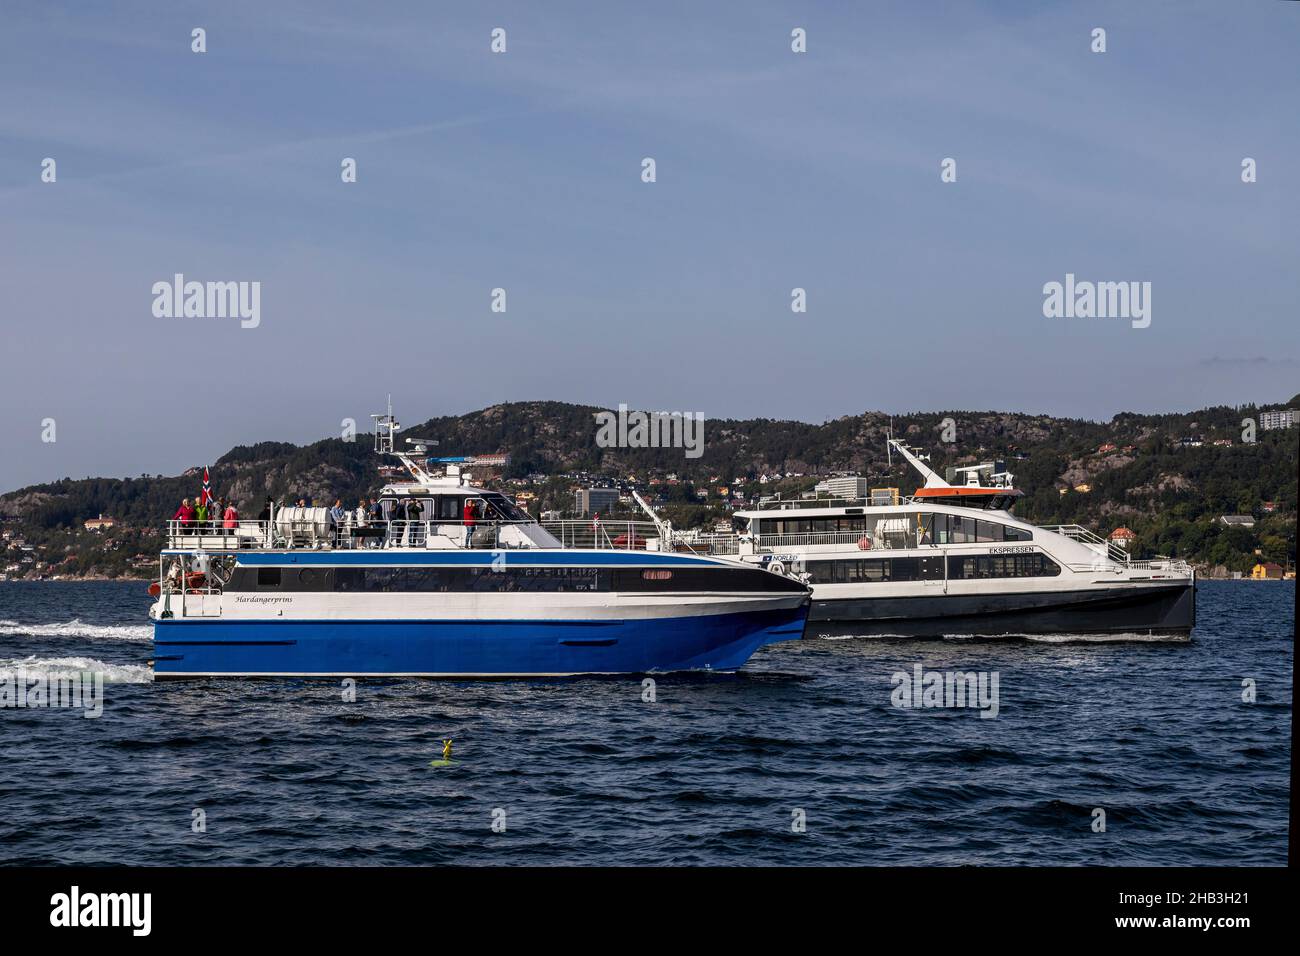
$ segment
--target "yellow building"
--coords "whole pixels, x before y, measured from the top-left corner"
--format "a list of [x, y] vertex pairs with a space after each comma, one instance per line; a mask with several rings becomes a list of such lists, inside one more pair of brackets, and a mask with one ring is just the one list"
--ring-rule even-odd
[[1251, 575], [1251, 579], [1256, 580], [1283, 579], [1285, 575], [1284, 569], [1280, 566], [1271, 562], [1258, 563], [1252, 568]]

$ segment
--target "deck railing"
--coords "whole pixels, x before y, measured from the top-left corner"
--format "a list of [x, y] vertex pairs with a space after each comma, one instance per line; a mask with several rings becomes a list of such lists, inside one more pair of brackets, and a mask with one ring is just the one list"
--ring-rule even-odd
[[1131, 558], [1127, 550], [1115, 542], [1102, 537], [1079, 524], [1043, 525], [1042, 530], [1057, 533], [1089, 545], [1105, 547], [1108, 558], [1116, 563], [1127, 566], [1131, 564]]
[[627, 550], [646, 550], [653, 539], [658, 547], [659, 531], [651, 521], [623, 520], [562, 519], [541, 522], [542, 528], [559, 540], [564, 547], [577, 548], [593, 548]]
[[651, 521], [595, 521], [579, 519], [544, 522], [477, 519], [473, 524], [473, 535], [466, 542], [466, 523], [462, 520], [392, 520], [359, 524], [351, 516], [341, 524], [277, 517], [274, 521], [240, 520], [228, 528], [223, 523], [167, 521], [166, 544], [170, 549], [219, 552], [263, 548], [317, 548], [350, 549], [464, 547], [494, 549], [500, 547], [502, 532], [512, 526], [540, 525], [566, 547], [643, 550], [658, 540], [658, 530]]

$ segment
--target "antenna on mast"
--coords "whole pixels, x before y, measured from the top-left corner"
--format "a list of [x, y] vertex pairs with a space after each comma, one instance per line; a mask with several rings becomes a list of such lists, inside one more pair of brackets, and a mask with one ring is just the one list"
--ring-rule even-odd
[[392, 408], [391, 393], [387, 399], [387, 412], [383, 414], [374, 414], [370, 415], [375, 424], [375, 442], [374, 449], [377, 454], [394, 454], [394, 436], [401, 427], [394, 417]]

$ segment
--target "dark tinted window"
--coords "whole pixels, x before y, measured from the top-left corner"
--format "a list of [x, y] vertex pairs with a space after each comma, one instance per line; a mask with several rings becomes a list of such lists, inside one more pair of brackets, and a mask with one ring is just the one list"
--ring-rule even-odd
[[948, 570], [950, 579], [978, 579], [1055, 576], [1060, 575], [1061, 567], [1041, 552], [1027, 554], [963, 556], [950, 556]]
[[911, 557], [809, 561], [807, 567], [813, 583], [860, 583], [943, 579], [943, 565], [939, 556], [920, 558]]

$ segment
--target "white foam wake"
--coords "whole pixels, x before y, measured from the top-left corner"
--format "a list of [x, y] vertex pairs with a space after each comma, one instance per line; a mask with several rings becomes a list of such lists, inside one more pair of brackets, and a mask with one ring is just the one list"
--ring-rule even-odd
[[0, 659], [0, 680], [10, 680], [21, 670], [29, 676], [34, 673], [71, 674], [86, 672], [102, 674], [105, 683], [148, 683], [152, 681], [152, 674], [149, 668], [143, 665], [115, 664], [83, 657], [39, 658], [34, 655], [21, 659]]
[[152, 626], [147, 624], [133, 625], [98, 625], [85, 623], [78, 619], [60, 623], [24, 623], [0, 618], [0, 633], [15, 635], [39, 637], [78, 637], [125, 640], [148, 640], [152, 638]]

